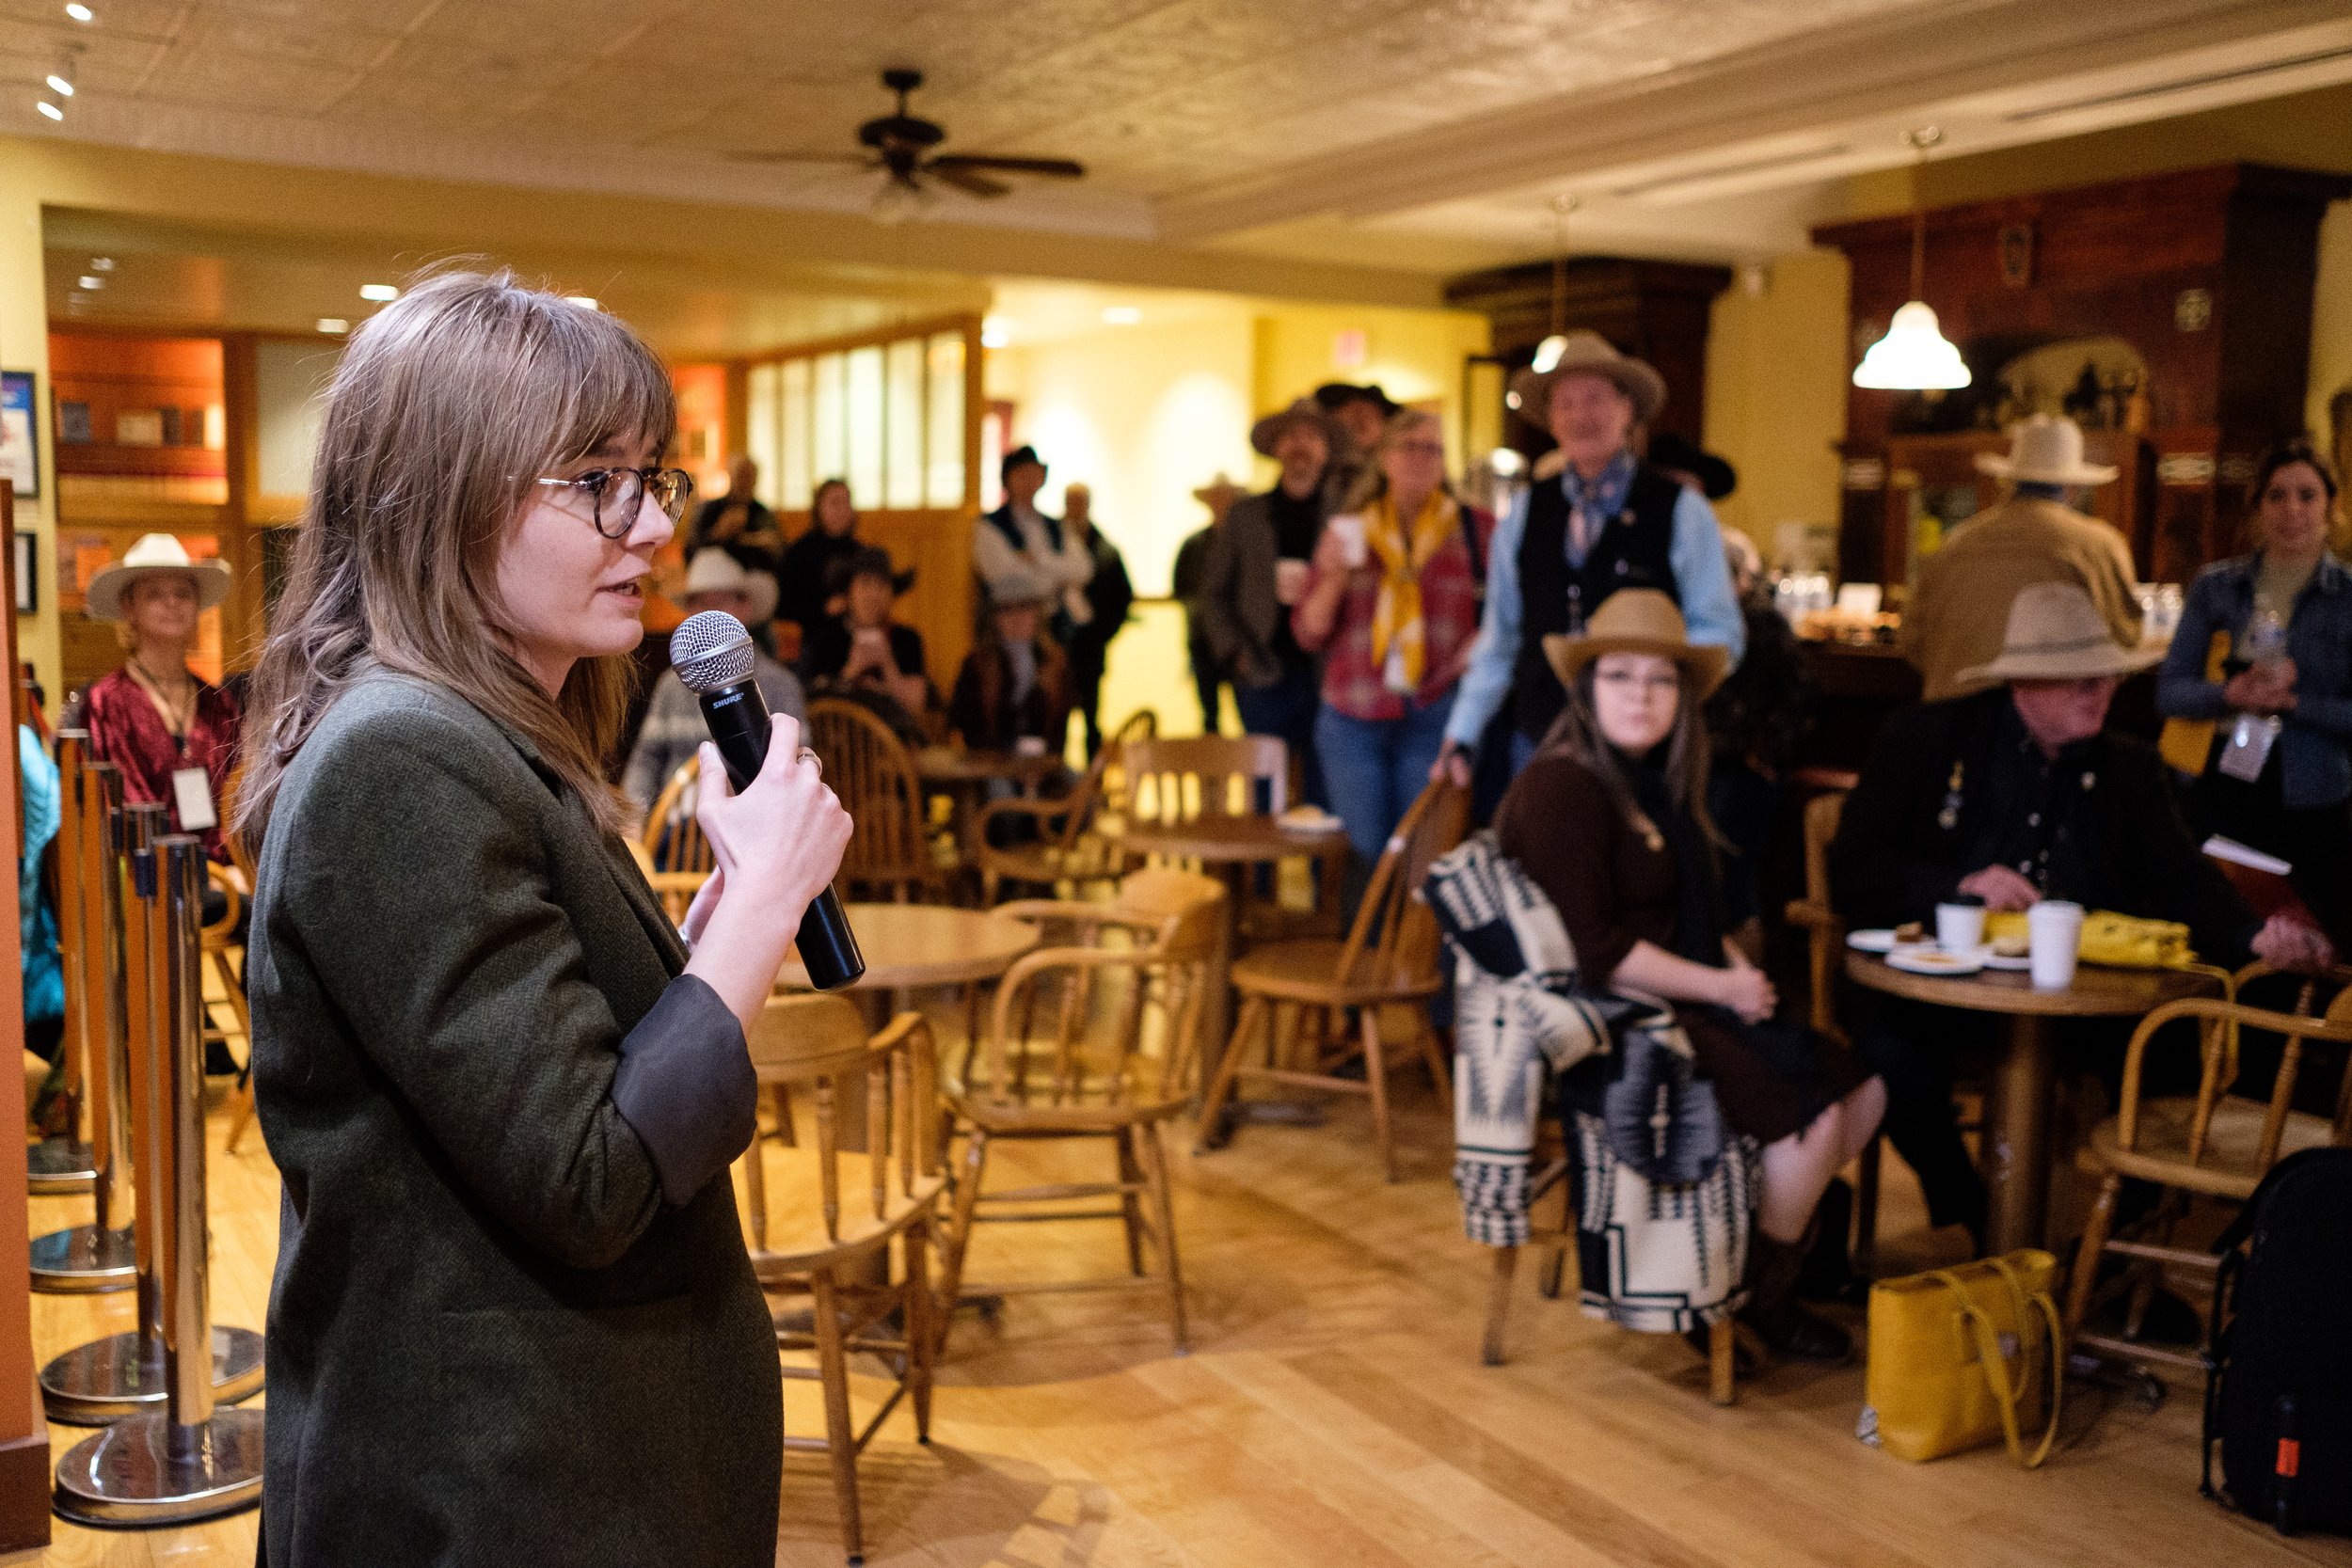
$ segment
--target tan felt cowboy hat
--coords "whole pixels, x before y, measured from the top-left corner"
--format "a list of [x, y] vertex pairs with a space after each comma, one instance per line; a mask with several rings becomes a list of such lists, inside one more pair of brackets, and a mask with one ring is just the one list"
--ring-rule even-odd
[[689, 565], [683, 591], [687, 597], [708, 592], [746, 595], [750, 601], [750, 620], [755, 626], [772, 619], [781, 594], [775, 578], [768, 573], [748, 570], [721, 547], [706, 547], [696, 552]]
[[1272, 458], [1276, 443], [1285, 430], [1295, 423], [1304, 422], [1310, 425], [1330, 445], [1334, 444], [1332, 418], [1311, 398], [1299, 398], [1284, 409], [1259, 419], [1250, 430], [1250, 445], [1259, 454]]
[[1551, 388], [1560, 381], [1573, 375], [1594, 375], [1612, 382], [1633, 403], [1636, 422], [1648, 423], [1666, 402], [1667, 389], [1662, 376], [1646, 362], [1621, 354], [1596, 331], [1581, 329], [1565, 335], [1559, 359], [1548, 370], [1522, 369], [1512, 377], [1509, 389], [1517, 397], [1516, 408], [1522, 418], [1541, 428], [1547, 426]]
[[1191, 491], [1193, 498], [1215, 510], [1221, 511], [1224, 506], [1248, 493], [1246, 487], [1236, 483], [1220, 469], [1211, 483]]
[[2012, 680], [2078, 680], [2130, 673], [2153, 665], [2164, 657], [2164, 648], [2128, 647], [2117, 641], [2087, 592], [2078, 582], [2047, 582], [2029, 585], [2020, 591], [2010, 608], [2002, 650], [1994, 661], [1958, 672], [1956, 682], [1974, 687]]
[[86, 592], [86, 611], [93, 620], [121, 620], [121, 597], [132, 584], [146, 578], [174, 573], [191, 577], [196, 584], [199, 611], [218, 605], [229, 594], [233, 574], [227, 563], [216, 559], [192, 559], [179, 539], [169, 533], [159, 532], [143, 535], [126, 552], [123, 558], [94, 574]]
[[1685, 620], [1673, 599], [1657, 589], [1625, 589], [1610, 595], [1591, 616], [1581, 636], [1551, 635], [1542, 639], [1545, 656], [1564, 686], [1572, 688], [1578, 673], [1590, 662], [1611, 653], [1651, 654], [1681, 664], [1690, 675], [1701, 699], [1711, 693], [1729, 671], [1728, 654], [1723, 647], [1690, 643]]
[[2010, 451], [2008, 454], [1979, 453], [1974, 461], [1980, 470], [2008, 481], [2073, 485], [2098, 485], [2116, 480], [2119, 470], [2113, 467], [2085, 463], [2083, 434], [2073, 420], [2035, 413], [2010, 428]]

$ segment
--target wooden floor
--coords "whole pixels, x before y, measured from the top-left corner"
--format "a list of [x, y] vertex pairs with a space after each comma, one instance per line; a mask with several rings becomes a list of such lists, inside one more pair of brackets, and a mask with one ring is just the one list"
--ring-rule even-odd
[[[2196, 1390], [2184, 1385], [2156, 1414], [2070, 1390], [2069, 1444], [2041, 1474], [2017, 1473], [1997, 1448], [1924, 1466], [1899, 1462], [1854, 1440], [1862, 1372], [1782, 1369], [1747, 1386], [1736, 1410], [1709, 1406], [1698, 1360], [1677, 1340], [1621, 1333], [1538, 1297], [1523, 1269], [1507, 1368], [1477, 1364], [1488, 1254], [1462, 1240], [1447, 1170], [1447, 1132], [1425, 1088], [1403, 1077], [1405, 1180], [1377, 1180], [1359, 1102], [1339, 1105], [1324, 1128], [1248, 1127], [1230, 1149], [1197, 1159], [1178, 1148], [1179, 1220], [1191, 1290], [1195, 1354], [1172, 1357], [1159, 1306], [1149, 1295], [1014, 1298], [996, 1322], [961, 1318], [944, 1368], [933, 1446], [918, 1448], [903, 1413], [885, 1428], [862, 1468], [870, 1563], [982, 1568], [1357, 1565], [1360, 1568], [2009, 1568], [2012, 1565], [2352, 1565], [2352, 1544], [2316, 1539], [2284, 1542], [2196, 1496]], [[258, 1137], [230, 1157], [215, 1111], [211, 1168], [216, 1321], [261, 1327], [276, 1233], [278, 1181]], [[251, 1513], [183, 1530], [91, 1532], [59, 1522], [52, 1548], [17, 1561], [168, 1567], [253, 1560]], [[973, 1276], [1002, 1280], [1110, 1268], [1121, 1261], [1115, 1226], [987, 1227], [974, 1248]], [[791, 1456], [781, 1495], [777, 1562], [839, 1568], [834, 1501], [818, 1456]], [[41, 1358], [130, 1323], [130, 1297], [35, 1297], [34, 1331]], [[35, 1198], [35, 1231], [86, 1217], [86, 1200]], [[814, 1386], [789, 1386], [787, 1429], [818, 1431]], [[1899, 1229], [1916, 1198], [1897, 1174], [1889, 1205]], [[995, 1160], [993, 1182], [1060, 1167]], [[1916, 1262], [1930, 1255], [1915, 1226], [1892, 1245]], [[58, 1452], [83, 1433], [53, 1427]]]

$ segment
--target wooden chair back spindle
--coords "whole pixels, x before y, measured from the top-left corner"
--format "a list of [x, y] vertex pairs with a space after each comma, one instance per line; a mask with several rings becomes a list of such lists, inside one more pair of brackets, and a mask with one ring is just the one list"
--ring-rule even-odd
[[926, 801], [914, 758], [889, 725], [864, 705], [835, 699], [819, 699], [810, 704], [806, 737], [823, 766], [824, 777], [853, 819], [853, 832], [836, 880], [847, 888], [887, 889], [895, 901], [907, 902], [912, 892], [931, 888], [940, 878], [925, 824]]
[[1177, 822], [1202, 816], [1248, 815], [1262, 810], [1278, 815], [1287, 807], [1289, 759], [1285, 743], [1274, 736], [1155, 738], [1122, 747], [1131, 809], [1140, 818], [1157, 822]]

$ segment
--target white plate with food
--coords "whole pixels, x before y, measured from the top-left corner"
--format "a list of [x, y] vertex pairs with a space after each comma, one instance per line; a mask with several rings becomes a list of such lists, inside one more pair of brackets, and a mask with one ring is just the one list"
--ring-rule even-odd
[[1986, 968], [1998, 971], [2018, 972], [2029, 971], [2031, 965], [2029, 955], [2022, 952], [2013, 954], [2001, 952], [1995, 947], [1985, 950], [1983, 962]]
[[1931, 945], [1898, 947], [1885, 956], [1885, 962], [1891, 967], [1909, 973], [1931, 976], [1960, 977], [1979, 973], [1986, 965], [1982, 949], [1955, 954]]
[[1867, 954], [1883, 955], [1892, 951], [1899, 943], [1897, 932], [1891, 928], [1865, 928], [1849, 932], [1845, 940], [1849, 948]]

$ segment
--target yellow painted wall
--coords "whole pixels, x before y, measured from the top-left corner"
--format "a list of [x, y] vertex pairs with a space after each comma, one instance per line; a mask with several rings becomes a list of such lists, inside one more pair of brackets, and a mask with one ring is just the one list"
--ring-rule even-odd
[[18, 617], [19, 657], [33, 661], [49, 701], [48, 714], [54, 720], [64, 698], [53, 574], [56, 482], [53, 422], [47, 416], [50, 395], [40, 186], [28, 164], [0, 154], [0, 368], [36, 372], [40, 408], [35, 420], [42, 495], [36, 500], [18, 497], [15, 522], [18, 531], [34, 533], [40, 613]]
[[[1819, 561], [1833, 557], [1839, 502], [1837, 458], [1833, 445], [1844, 433], [1847, 364], [1844, 343], [1848, 305], [1848, 263], [1836, 252], [1814, 250], [1783, 257], [1737, 279], [1714, 303], [1709, 332], [1706, 420], [1708, 446], [1738, 467], [1740, 484], [1716, 507], [1723, 523], [1747, 532], [1771, 562], [1789, 555], [1778, 536], [1782, 524], [1799, 524], [1815, 532]], [[1752, 290], [1747, 277], [1757, 275], [1763, 286]]]
[[2324, 445], [2331, 439], [2329, 404], [2340, 393], [2352, 392], [2352, 203], [2337, 202], [2330, 207], [2321, 229], [2318, 275], [2315, 291], [2307, 424]]
[[[1450, 468], [1458, 473], [1469, 455], [1463, 450], [1461, 395], [1464, 358], [1486, 352], [1491, 340], [1486, 319], [1464, 312], [1345, 307], [1286, 306], [1263, 311], [1255, 323], [1255, 407], [1261, 413], [1277, 409], [1331, 381], [1376, 384], [1401, 404], [1442, 399]], [[1341, 334], [1359, 330], [1365, 335], [1366, 361], [1344, 369], [1334, 358]], [[1272, 465], [1266, 464], [1261, 477], [1271, 483]]]

